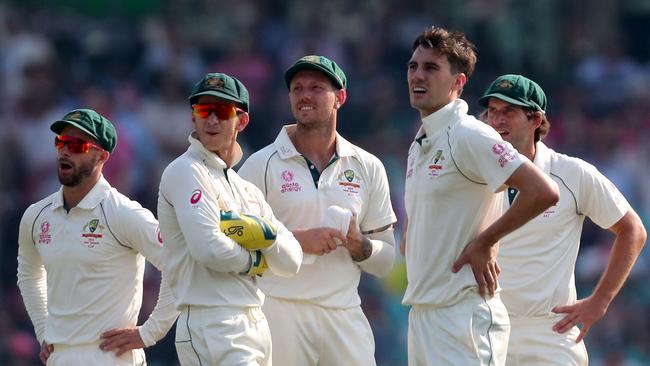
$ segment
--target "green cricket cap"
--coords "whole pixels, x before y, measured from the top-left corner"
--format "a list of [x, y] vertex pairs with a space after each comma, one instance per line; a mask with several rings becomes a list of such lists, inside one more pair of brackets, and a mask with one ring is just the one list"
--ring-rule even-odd
[[302, 57], [298, 60], [288, 69], [286, 71], [284, 75], [287, 87], [289, 88], [292, 79], [298, 71], [305, 70], [314, 70], [323, 72], [327, 77], [331, 79], [335, 86], [339, 89], [343, 89], [347, 88], [347, 79], [345, 74], [341, 68], [333, 61], [324, 56], [314, 55], [310, 55]]
[[92, 137], [98, 142], [101, 147], [110, 153], [112, 153], [117, 143], [117, 132], [111, 121], [101, 115], [92, 109], [76, 109], [69, 112], [60, 120], [55, 121], [49, 128], [56, 134], [60, 134], [67, 125], [71, 125], [79, 129]]
[[545, 112], [547, 105], [547, 100], [544, 92], [540, 86], [533, 81], [521, 75], [507, 74], [498, 77], [488, 88], [478, 102], [483, 106], [487, 107], [490, 98], [497, 98], [511, 104], [534, 109], [535, 110]]
[[249, 112], [249, 95], [248, 91], [242, 82], [233, 77], [223, 73], [208, 73], [198, 82], [194, 85], [188, 98], [191, 104], [195, 104], [199, 96], [206, 95], [211, 95], [227, 101], [232, 102], [238, 106], [246, 112]]

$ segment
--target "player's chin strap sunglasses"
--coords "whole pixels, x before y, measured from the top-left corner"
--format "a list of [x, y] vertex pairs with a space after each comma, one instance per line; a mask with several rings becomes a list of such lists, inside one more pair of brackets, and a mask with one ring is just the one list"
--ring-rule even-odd
[[210, 103], [200, 104], [192, 104], [193, 113], [199, 117], [203, 119], [207, 119], [213, 112], [219, 120], [227, 120], [234, 117], [239, 113], [244, 113], [244, 111], [236, 106], [231, 104], [221, 103]]
[[69, 152], [77, 154], [82, 153], [88, 153], [90, 150], [92, 148], [104, 151], [104, 149], [96, 144], [92, 142], [81, 139], [76, 137], [64, 135], [59, 135], [55, 137], [55, 149], [60, 150], [67, 146]]

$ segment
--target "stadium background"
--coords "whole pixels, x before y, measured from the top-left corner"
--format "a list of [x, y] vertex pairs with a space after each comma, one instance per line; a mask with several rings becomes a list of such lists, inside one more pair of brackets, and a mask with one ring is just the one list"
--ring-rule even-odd
[[[50, 123], [72, 108], [90, 107], [109, 117], [119, 129], [119, 145], [104, 172], [113, 185], [155, 212], [159, 175], [167, 163], [186, 149], [190, 112], [186, 98], [192, 84], [208, 71], [223, 71], [239, 77], [250, 89], [252, 122], [240, 138], [247, 155], [272, 141], [282, 123], [291, 120], [282, 72], [298, 57], [312, 53], [324, 54], [340, 63], [350, 81], [348, 101], [340, 113], [339, 130], [349, 139], [379, 156], [387, 167], [395, 210], [403, 220], [403, 182], [407, 149], [418, 122], [418, 113], [409, 107], [405, 77], [411, 42], [426, 26], [434, 24], [461, 30], [477, 44], [479, 61], [463, 95], [476, 115], [480, 113], [476, 100], [491, 80], [502, 73], [522, 73], [541, 83], [549, 98], [549, 115], [552, 126], [548, 145], [596, 164], [621, 189], [648, 226], [650, 215], [650, 66], [650, 1], [641, 0], [552, 0], [528, 2], [515, 0], [289, 1], [128, 0], [102, 1], [92, 0], [0, 0], [0, 365], [37, 365], [38, 346], [15, 283], [17, 225], [25, 207], [57, 189]], [[644, 250], [628, 282], [606, 316], [586, 337], [592, 365], [650, 365], [650, 283], [648, 279], [649, 253]], [[400, 257], [394, 273], [383, 281], [364, 276], [360, 288], [364, 308], [375, 332], [378, 366], [406, 365], [407, 309], [400, 304], [405, 284], [403, 261]], [[576, 274], [579, 293], [583, 297], [592, 289], [606, 263], [611, 236], [586, 223]], [[147, 351], [149, 365], [176, 365], [172, 331], [162, 342]], [[148, 314], [155, 302], [158, 279], [156, 271], [147, 271], [143, 314]]]

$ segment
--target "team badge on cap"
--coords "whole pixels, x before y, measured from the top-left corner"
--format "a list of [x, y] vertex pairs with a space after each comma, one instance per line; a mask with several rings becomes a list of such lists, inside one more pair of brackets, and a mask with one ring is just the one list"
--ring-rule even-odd
[[508, 80], [502, 80], [495, 86], [500, 89], [511, 89], [513, 86], [513, 84]]
[[310, 55], [303, 57], [301, 60], [308, 62], [316, 63], [320, 63], [320, 56], [314, 55]]
[[79, 111], [75, 111], [65, 116], [64, 119], [72, 120], [75, 121], [79, 121], [81, 118], [81, 114]]
[[223, 79], [215, 77], [214, 78], [210, 78], [205, 80], [204, 86], [208, 88], [210, 88], [223, 89], [225, 84]]

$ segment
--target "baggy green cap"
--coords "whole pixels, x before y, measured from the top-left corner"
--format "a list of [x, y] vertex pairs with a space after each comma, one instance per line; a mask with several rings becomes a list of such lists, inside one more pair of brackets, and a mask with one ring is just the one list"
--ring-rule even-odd
[[335, 86], [339, 89], [343, 89], [347, 88], [347, 79], [342, 69], [333, 61], [324, 56], [314, 55], [309, 55], [303, 57], [297, 61], [288, 69], [286, 71], [284, 76], [287, 87], [289, 88], [292, 79], [298, 71], [305, 70], [314, 70], [323, 72], [327, 77], [331, 79]]
[[211, 95], [227, 101], [233, 102], [246, 112], [249, 112], [249, 95], [248, 91], [242, 82], [235, 78], [223, 73], [208, 73], [198, 82], [194, 86], [188, 99], [192, 105], [197, 101], [199, 96], [204, 95]]
[[76, 109], [69, 112], [60, 120], [54, 122], [49, 128], [56, 134], [60, 134], [67, 125], [71, 125], [81, 130], [96, 139], [101, 147], [110, 153], [112, 153], [117, 143], [117, 133], [115, 128], [110, 121], [95, 111], [90, 109]]
[[545, 112], [547, 105], [547, 100], [544, 92], [538, 84], [531, 80], [521, 75], [507, 74], [498, 77], [488, 88], [478, 102], [483, 106], [487, 107], [489, 99], [493, 97], [504, 101], [508, 103], [524, 107], [531, 108], [535, 110]]

